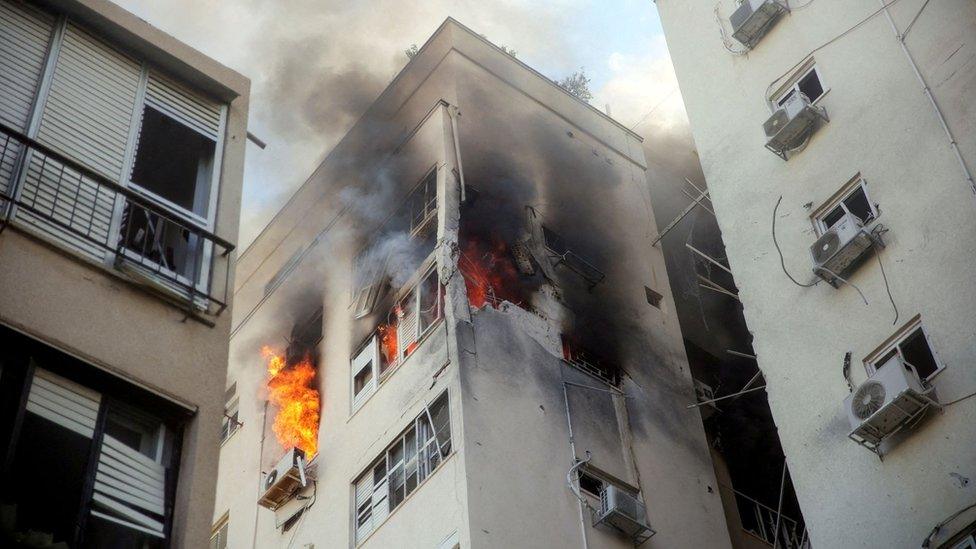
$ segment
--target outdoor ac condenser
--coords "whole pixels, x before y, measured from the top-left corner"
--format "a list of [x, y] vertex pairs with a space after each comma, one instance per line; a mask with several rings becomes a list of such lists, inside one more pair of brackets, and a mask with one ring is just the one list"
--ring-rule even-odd
[[836, 287], [837, 283], [837, 278], [849, 268], [873, 245], [874, 241], [859, 218], [850, 213], [845, 213], [844, 217], [823, 234], [810, 248], [810, 252], [816, 274], [832, 285]]
[[606, 483], [601, 493], [601, 509], [594, 517], [593, 525], [606, 527], [625, 535], [638, 545], [653, 536], [655, 532], [648, 524], [645, 505], [634, 495], [612, 484]]
[[923, 386], [914, 368], [909, 366], [899, 355], [895, 355], [885, 363], [879, 366], [875, 372], [843, 401], [852, 429], [849, 437], [875, 451], [880, 443], [888, 436], [915, 421], [929, 407], [937, 404]]
[[274, 511], [292, 498], [299, 489], [307, 486], [305, 456], [303, 451], [292, 447], [279, 461], [273, 470], [269, 472], [262, 482], [262, 488], [263, 494], [259, 500], [258, 504]]
[[767, 139], [766, 147], [780, 156], [785, 158], [786, 152], [801, 145], [809, 133], [813, 130], [816, 119], [826, 117], [819, 108], [812, 105], [808, 97], [801, 93], [795, 91], [767, 120], [763, 125], [764, 131]]
[[733, 13], [730, 18], [734, 38], [747, 47], [752, 48], [766, 33], [779, 16], [788, 9], [777, 0], [743, 0], [740, 5]]

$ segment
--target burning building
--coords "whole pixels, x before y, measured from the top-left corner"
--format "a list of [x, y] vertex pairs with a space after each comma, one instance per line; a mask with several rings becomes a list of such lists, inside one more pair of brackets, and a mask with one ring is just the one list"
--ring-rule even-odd
[[[215, 526], [231, 547], [575, 547], [629, 547], [653, 537], [649, 545], [663, 547], [729, 547], [729, 539], [700, 415], [686, 407], [695, 396], [661, 251], [649, 245], [657, 233], [645, 179], [646, 166], [640, 138], [450, 18], [439, 28], [239, 260], [229, 381], [229, 410], [243, 424], [222, 444]], [[275, 435], [282, 402], [269, 402], [268, 373], [260, 348], [270, 344], [288, 368], [308, 355], [316, 377], [301, 386], [318, 392], [315, 454], [294, 452], [297, 441]]]

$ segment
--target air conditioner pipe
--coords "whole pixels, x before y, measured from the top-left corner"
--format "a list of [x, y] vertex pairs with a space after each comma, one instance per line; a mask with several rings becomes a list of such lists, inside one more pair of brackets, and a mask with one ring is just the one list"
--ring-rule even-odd
[[[589, 461], [590, 457], [588, 452], [586, 461], [579, 460], [577, 456], [573, 427], [571, 419], [567, 385], [562, 367], [559, 367], [567, 421], [569, 441], [574, 463], [573, 467], [578, 468], [580, 464]], [[582, 496], [578, 495], [578, 508], [579, 520], [582, 544], [582, 549], [589, 549]], [[572, 473], [573, 468], [568, 475]]]
[[930, 88], [919, 69], [905, 42], [904, 37], [900, 32], [889, 10], [885, 0], [878, 0], [902, 50], [908, 60], [917, 79], [922, 86], [923, 90], [931, 105], [949, 141], [951, 147], [970, 186], [976, 196], [976, 183], [969, 168], [947, 123], [944, 115], [933, 95]]

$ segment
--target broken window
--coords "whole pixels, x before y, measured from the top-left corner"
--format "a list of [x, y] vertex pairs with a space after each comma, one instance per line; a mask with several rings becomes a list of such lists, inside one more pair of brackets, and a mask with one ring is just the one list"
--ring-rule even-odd
[[404, 359], [415, 351], [421, 338], [425, 336], [436, 322], [441, 319], [443, 310], [443, 287], [440, 285], [436, 267], [428, 271], [415, 288], [406, 294], [399, 302], [395, 308], [395, 313], [397, 317], [397, 337], [400, 359]]
[[566, 362], [587, 373], [615, 386], [619, 384], [620, 378], [618, 368], [592, 349], [585, 347], [578, 339], [562, 334], [561, 338], [563, 357]]
[[788, 87], [778, 96], [774, 98], [774, 103], [778, 106], [782, 106], [792, 97], [798, 93], [805, 95], [811, 103], [820, 98], [825, 92], [819, 73], [816, 66], [812, 66], [804, 72]]
[[445, 392], [419, 414], [407, 428], [355, 482], [355, 541], [358, 545], [381, 524], [383, 520], [429, 477], [451, 451], [451, 442], [448, 396]]
[[605, 278], [605, 274], [590, 261], [584, 258], [569, 248], [563, 237], [547, 226], [542, 225], [543, 242], [545, 247], [555, 258], [554, 266], [564, 265], [584, 279], [589, 284], [591, 288], [600, 282]]
[[892, 343], [879, 352], [875, 353], [865, 361], [869, 374], [883, 367], [899, 364], [903, 367], [915, 371], [922, 382], [928, 382], [944, 369], [933, 349], [928, 336], [918, 317], [901, 330]]
[[433, 221], [435, 221], [437, 209], [437, 170], [432, 170], [416, 188], [408, 196], [406, 206], [410, 222], [409, 226], [411, 234], [415, 234]]

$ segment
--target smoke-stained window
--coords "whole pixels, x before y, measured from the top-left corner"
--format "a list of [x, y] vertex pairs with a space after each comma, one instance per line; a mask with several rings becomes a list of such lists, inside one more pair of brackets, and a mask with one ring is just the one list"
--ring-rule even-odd
[[411, 191], [398, 209], [360, 252], [353, 264], [352, 306], [355, 318], [361, 318], [370, 314], [377, 302], [388, 288], [398, 288], [423, 266], [435, 249], [437, 238], [437, 169], [431, 171]]
[[355, 510], [355, 540], [357, 544], [366, 539], [385, 519], [396, 508], [434, 472], [451, 451], [451, 433], [448, 395], [446, 391], [419, 414], [408, 427], [373, 463], [355, 482], [356, 505]]

